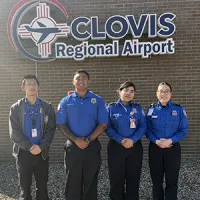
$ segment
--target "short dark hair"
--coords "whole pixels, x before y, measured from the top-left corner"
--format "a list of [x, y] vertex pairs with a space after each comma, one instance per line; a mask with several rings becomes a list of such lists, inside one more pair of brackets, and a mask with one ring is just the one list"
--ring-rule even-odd
[[118, 91], [118, 92], [123, 90], [124, 89], [129, 87], [133, 87], [135, 92], [136, 90], [136, 88], [133, 82], [128, 81], [123, 83], [122, 83], [117, 91]]
[[89, 81], [89, 73], [85, 70], [81, 69], [77, 71], [74, 73], [74, 76], [79, 73], [84, 73], [88, 78]]
[[31, 74], [27, 74], [29, 75], [25, 75], [22, 81], [22, 86], [24, 86], [27, 79], [35, 79], [39, 87], [39, 82], [36, 76]]
[[167, 85], [170, 89], [171, 93], [172, 92], [172, 88], [170, 84], [167, 82], [161, 82], [158, 86], [158, 87], [163, 85]]

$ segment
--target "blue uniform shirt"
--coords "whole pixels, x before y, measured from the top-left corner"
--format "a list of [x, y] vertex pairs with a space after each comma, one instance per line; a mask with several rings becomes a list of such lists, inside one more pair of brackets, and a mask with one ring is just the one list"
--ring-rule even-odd
[[[41, 115], [40, 111], [41, 106], [40, 101], [41, 100], [37, 99], [35, 104], [32, 105], [27, 99], [28, 98], [25, 98], [24, 107], [24, 112], [25, 110], [24, 117], [24, 134], [31, 142], [33, 144], [39, 145], [41, 142]], [[36, 110], [37, 110], [36, 127], [35, 127], [37, 130], [37, 135], [36, 137], [32, 137], [32, 128], [35, 128], [32, 125], [32, 120], [30, 114], [31, 112], [34, 117], [35, 115]]]
[[75, 92], [71, 95], [69, 95], [63, 98], [60, 103], [58, 108], [57, 115], [57, 124], [63, 124], [67, 126], [76, 136], [81, 137], [86, 137], [90, 135], [95, 129], [98, 125], [106, 123], [107, 125], [108, 121], [108, 114], [106, 109], [105, 102], [101, 97], [89, 91], [88, 91], [85, 97], [81, 97]]
[[[117, 102], [108, 106], [109, 118], [108, 128], [107, 128], [106, 132], [109, 138], [121, 143], [124, 138], [128, 138], [132, 139], [135, 143], [142, 138], [146, 130], [146, 120], [144, 112], [141, 106], [137, 104], [131, 102], [129, 105], [125, 106], [121, 103], [120, 98]], [[134, 120], [134, 125], [132, 128], [131, 125], [131, 120]]]
[[149, 108], [147, 112], [147, 130], [146, 135], [149, 140], [155, 143], [155, 142], [161, 138], [170, 139], [171, 139], [173, 143], [174, 143], [178, 142], [186, 137], [188, 130], [188, 122], [186, 113], [183, 107], [175, 104], [170, 101], [169, 101], [167, 105], [164, 108], [159, 102], [156, 104], [150, 107]]

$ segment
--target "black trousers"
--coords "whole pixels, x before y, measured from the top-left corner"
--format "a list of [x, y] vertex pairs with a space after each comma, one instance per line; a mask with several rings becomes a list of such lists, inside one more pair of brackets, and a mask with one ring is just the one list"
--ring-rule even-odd
[[33, 155], [28, 151], [20, 150], [16, 162], [19, 179], [20, 189], [20, 193], [19, 200], [32, 200], [30, 187], [32, 184], [32, 176], [34, 173], [36, 184], [36, 200], [49, 200], [48, 195], [47, 185], [48, 179], [48, 172], [49, 164], [48, 159], [44, 160], [41, 155], [42, 154], [37, 155]]
[[68, 141], [66, 144], [65, 149], [66, 153], [65, 154], [65, 164], [67, 177], [66, 178], [66, 187], [65, 194], [66, 200], [97, 200], [97, 191], [98, 175], [101, 163], [101, 156], [100, 152], [101, 148], [101, 145], [98, 140], [97, 140], [90, 142], [89, 146], [85, 149], [83, 150], [79, 148], [74, 144]]
[[[149, 160], [150, 172], [152, 180], [153, 186], [153, 200], [177, 200], [178, 178], [180, 169], [181, 159], [181, 151], [180, 144], [178, 143], [174, 144], [171, 148], [167, 148], [163, 149], [159, 147], [155, 144], [154, 143], [150, 143], [149, 148]], [[163, 186], [163, 180], [165, 174], [165, 178], [166, 184], [165, 191], [164, 193]]]
[[[137, 142], [132, 148], [128, 149], [125, 148], [116, 142], [112, 140], [111, 139], [108, 143], [107, 149], [108, 153], [108, 167], [109, 171], [110, 187], [110, 196], [111, 200], [139, 200], [139, 185], [142, 165], [143, 153], [143, 148], [141, 142], [142, 141]], [[126, 185], [126, 190], [125, 188]]]

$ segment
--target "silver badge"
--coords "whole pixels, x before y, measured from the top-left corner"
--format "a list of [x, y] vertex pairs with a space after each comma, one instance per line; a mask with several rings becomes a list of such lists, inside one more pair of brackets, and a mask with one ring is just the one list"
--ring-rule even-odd
[[175, 110], [172, 111], [172, 116], [177, 116], [177, 111]]

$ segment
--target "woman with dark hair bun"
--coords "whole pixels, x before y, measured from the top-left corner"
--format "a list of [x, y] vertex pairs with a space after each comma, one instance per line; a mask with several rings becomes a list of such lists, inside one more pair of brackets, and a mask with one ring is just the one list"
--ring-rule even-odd
[[[147, 112], [147, 128], [146, 137], [150, 140], [149, 149], [149, 163], [151, 176], [153, 184], [153, 200], [177, 200], [177, 186], [180, 167], [181, 159], [181, 150], [179, 142], [185, 138], [187, 134], [188, 130], [188, 122], [185, 110], [182, 106], [175, 104], [171, 101], [172, 92], [172, 88], [170, 84], [166, 82], [163, 82], [158, 85], [157, 93], [158, 103], [150, 106]], [[164, 174], [166, 184], [165, 193], [163, 189], [163, 180]]]
[[136, 90], [135, 85], [131, 82], [124, 82], [118, 90], [119, 96], [120, 97], [116, 103], [113, 103], [108, 106], [109, 120], [108, 127], [106, 131], [107, 134], [110, 139], [108, 143], [107, 149], [108, 153], [108, 163], [110, 183], [110, 196], [111, 200], [139, 200], [139, 185], [142, 165], [143, 153], [143, 149], [142, 145], [141, 140], [146, 130], [146, 120], [144, 112], [141, 106], [137, 104], [132, 102], [135, 95]]

